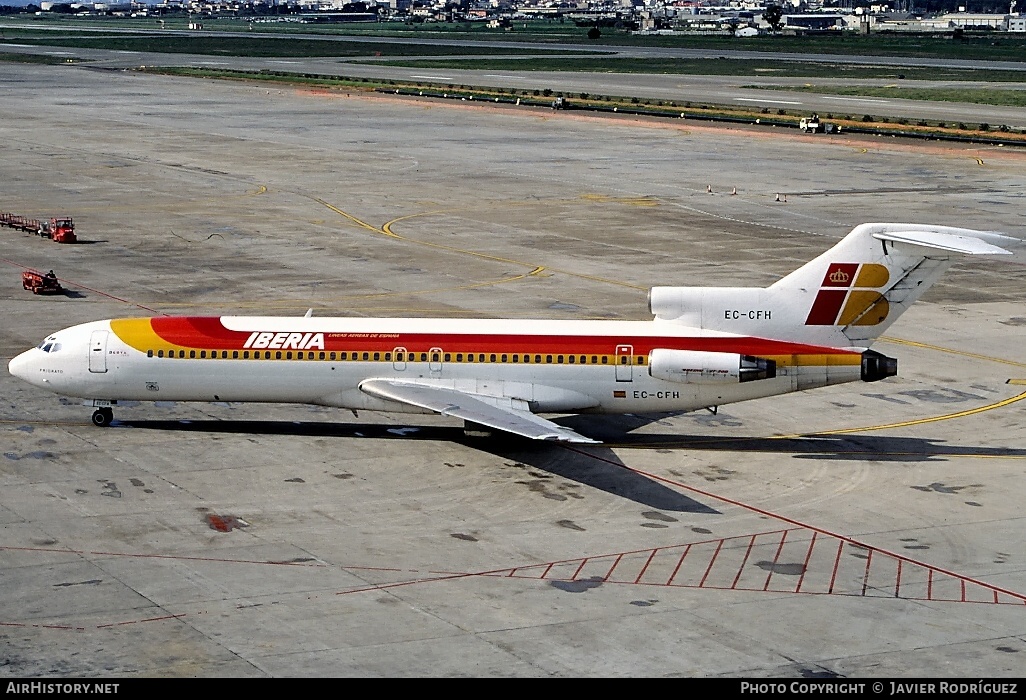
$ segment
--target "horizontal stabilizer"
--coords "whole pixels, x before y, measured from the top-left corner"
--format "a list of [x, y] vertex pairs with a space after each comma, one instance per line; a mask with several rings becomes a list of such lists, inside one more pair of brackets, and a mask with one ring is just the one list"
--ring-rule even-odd
[[370, 396], [406, 404], [533, 439], [562, 441], [577, 443], [599, 443], [597, 441], [583, 436], [572, 430], [536, 415], [527, 410], [514, 407], [515, 399], [503, 399], [473, 394], [435, 385], [385, 379], [369, 379], [360, 383], [359, 389]]
[[968, 255], [1012, 255], [1011, 251], [991, 244], [975, 236], [961, 235], [944, 232], [920, 230], [890, 231], [872, 234], [875, 239], [897, 243], [916, 245], [922, 247]]

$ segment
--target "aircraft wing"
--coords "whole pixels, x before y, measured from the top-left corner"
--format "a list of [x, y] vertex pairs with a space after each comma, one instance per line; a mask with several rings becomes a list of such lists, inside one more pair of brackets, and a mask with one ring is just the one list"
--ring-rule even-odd
[[359, 383], [360, 390], [371, 396], [414, 406], [533, 439], [583, 443], [598, 443], [598, 441], [585, 437], [570, 429], [531, 413], [524, 402], [513, 399], [500, 399], [427, 384], [386, 379], [369, 379]]

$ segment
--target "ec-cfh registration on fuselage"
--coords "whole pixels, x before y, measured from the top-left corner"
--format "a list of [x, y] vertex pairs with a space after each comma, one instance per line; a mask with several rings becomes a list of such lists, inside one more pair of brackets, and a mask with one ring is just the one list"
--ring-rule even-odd
[[169, 401], [297, 403], [387, 412], [436, 413], [530, 438], [589, 443], [595, 441], [539, 415], [580, 413], [637, 414], [692, 410], [854, 381], [875, 381], [897, 374], [897, 361], [869, 349], [872, 343], [961, 256], [1012, 254], [1026, 242], [1000, 233], [934, 225], [869, 223], [860, 225], [825, 253], [768, 287], [654, 287], [648, 296], [653, 321], [603, 321], [306, 317], [156, 317], [103, 320], [62, 329], [9, 362], [9, 373], [35, 386], [65, 396], [80, 398], [95, 408], [91, 418], [97, 426], [110, 425], [117, 401]]

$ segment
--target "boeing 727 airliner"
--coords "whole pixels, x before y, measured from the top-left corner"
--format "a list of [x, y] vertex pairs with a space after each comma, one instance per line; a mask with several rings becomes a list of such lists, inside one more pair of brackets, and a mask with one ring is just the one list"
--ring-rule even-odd
[[1007, 255], [1026, 242], [1000, 233], [933, 225], [871, 223], [859, 225], [827, 252], [766, 288], [654, 287], [648, 295], [652, 321], [448, 319], [307, 317], [160, 317], [102, 320], [60, 330], [9, 362], [9, 373], [39, 388], [78, 399], [95, 408], [91, 420], [98, 426], [110, 425], [117, 401], [275, 402], [406, 413], [436, 413], [530, 438], [584, 443], [597, 442], [541, 415], [578, 413], [639, 414], [691, 410], [854, 381], [877, 381], [897, 374], [897, 361], [868, 348], [961, 255]]

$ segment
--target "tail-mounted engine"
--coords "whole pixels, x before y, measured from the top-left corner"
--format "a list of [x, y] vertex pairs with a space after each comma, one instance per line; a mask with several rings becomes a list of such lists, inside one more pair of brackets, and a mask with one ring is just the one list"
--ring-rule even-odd
[[897, 376], [897, 359], [886, 356], [878, 352], [870, 350], [866, 350], [862, 353], [861, 370], [861, 379], [867, 382], [878, 381], [893, 376]]
[[752, 356], [730, 353], [674, 350], [670, 349], [655, 349], [649, 355], [649, 372], [652, 377], [678, 383], [739, 383], [774, 378], [776, 374], [776, 361]]

